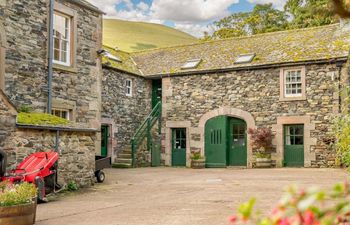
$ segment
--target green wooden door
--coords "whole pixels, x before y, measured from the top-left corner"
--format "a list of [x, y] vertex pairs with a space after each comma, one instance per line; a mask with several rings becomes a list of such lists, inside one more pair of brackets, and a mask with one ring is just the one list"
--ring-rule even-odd
[[210, 168], [225, 167], [227, 166], [226, 160], [227, 144], [227, 122], [228, 118], [225, 116], [220, 116], [212, 119], [208, 120], [205, 127], [205, 147], [206, 167]]
[[152, 108], [154, 108], [157, 104], [157, 103], [161, 101], [162, 97], [162, 81], [160, 80], [153, 80], [152, 83]]
[[284, 142], [284, 166], [291, 167], [303, 167], [304, 165], [304, 125], [286, 125], [284, 128], [284, 137], [285, 135]]
[[107, 130], [109, 130], [107, 125], [103, 125], [101, 128], [101, 156], [105, 156], [104, 157], [108, 155], [108, 135], [109, 131]]
[[231, 166], [247, 166], [247, 127], [245, 121], [235, 118], [230, 118], [229, 121], [229, 134], [228, 161], [228, 165]]
[[186, 166], [186, 129], [182, 128], [172, 129], [172, 166]]

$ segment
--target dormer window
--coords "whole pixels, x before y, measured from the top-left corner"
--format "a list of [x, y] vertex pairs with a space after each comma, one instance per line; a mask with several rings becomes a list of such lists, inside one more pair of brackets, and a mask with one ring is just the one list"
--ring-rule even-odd
[[192, 69], [197, 68], [199, 64], [200, 64], [202, 60], [200, 59], [191, 59], [193, 60], [189, 60], [180, 68], [183, 69]]
[[252, 62], [255, 56], [255, 54], [246, 54], [244, 55], [240, 55], [236, 58], [235, 63], [237, 64], [244, 63], [248, 63]]
[[104, 56], [108, 57], [107, 58], [117, 62], [122, 62], [122, 60], [118, 57], [114, 55], [107, 51], [105, 51], [104, 54]]

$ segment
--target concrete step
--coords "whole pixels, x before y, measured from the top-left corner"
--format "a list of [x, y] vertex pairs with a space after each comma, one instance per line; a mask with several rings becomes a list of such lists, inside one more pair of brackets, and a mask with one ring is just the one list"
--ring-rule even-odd
[[132, 164], [132, 159], [117, 158], [116, 161], [116, 163], [128, 164]]
[[127, 149], [125, 150], [124, 150], [120, 153], [125, 154], [132, 154], [132, 150], [131, 149]]
[[118, 158], [127, 159], [132, 159], [132, 156], [130, 152], [130, 154], [124, 153], [120, 153], [118, 156]]
[[132, 168], [132, 165], [131, 164], [121, 163], [116, 163], [112, 164], [112, 167], [115, 168]]

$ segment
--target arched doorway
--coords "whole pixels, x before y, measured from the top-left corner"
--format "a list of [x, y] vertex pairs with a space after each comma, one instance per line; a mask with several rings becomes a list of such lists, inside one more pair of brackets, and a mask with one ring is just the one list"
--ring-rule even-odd
[[247, 166], [247, 155], [248, 150], [247, 139], [247, 123], [242, 119], [233, 117], [225, 116], [218, 116], [208, 120], [205, 125], [205, 148], [206, 166], [213, 168], [231, 166]]

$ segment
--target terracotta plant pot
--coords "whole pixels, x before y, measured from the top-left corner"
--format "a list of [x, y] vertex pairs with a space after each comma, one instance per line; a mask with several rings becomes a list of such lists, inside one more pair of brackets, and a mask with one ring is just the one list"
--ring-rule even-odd
[[191, 160], [191, 168], [196, 169], [204, 169], [205, 167], [205, 159], [199, 159], [197, 160]]
[[272, 166], [272, 160], [268, 158], [257, 158], [256, 161], [256, 168], [271, 168]]
[[37, 203], [35, 201], [34, 203], [21, 205], [5, 207], [0, 207], [0, 224], [13, 225], [31, 225], [35, 224]]

